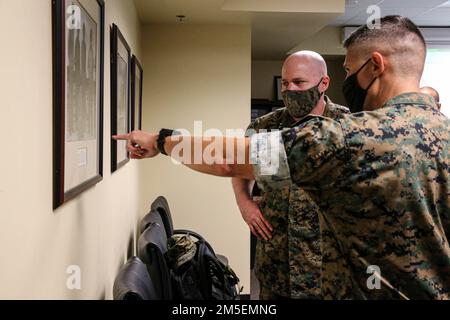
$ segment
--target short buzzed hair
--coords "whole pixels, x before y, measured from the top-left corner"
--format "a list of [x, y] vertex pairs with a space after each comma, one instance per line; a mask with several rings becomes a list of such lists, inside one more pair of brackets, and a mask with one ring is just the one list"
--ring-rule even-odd
[[348, 49], [353, 46], [357, 47], [360, 52], [367, 55], [377, 51], [387, 56], [391, 56], [395, 62], [394, 69], [399, 75], [421, 77], [424, 67], [426, 52], [426, 43], [424, 38], [418, 27], [408, 18], [397, 15], [393, 15], [380, 18], [380, 25], [370, 29], [367, 24], [360, 27], [345, 40], [344, 47]]

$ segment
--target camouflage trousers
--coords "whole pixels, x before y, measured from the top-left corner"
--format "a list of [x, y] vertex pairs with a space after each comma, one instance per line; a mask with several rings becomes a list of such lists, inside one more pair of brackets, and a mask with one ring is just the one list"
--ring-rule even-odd
[[260, 289], [259, 300], [288, 300], [292, 298], [281, 296], [271, 291], [271, 289], [264, 286], [260, 286]]

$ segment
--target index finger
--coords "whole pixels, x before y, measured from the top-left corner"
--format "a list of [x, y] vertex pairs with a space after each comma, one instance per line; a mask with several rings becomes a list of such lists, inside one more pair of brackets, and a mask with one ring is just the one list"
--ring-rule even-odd
[[129, 140], [129, 136], [131, 135], [128, 134], [124, 134], [120, 135], [114, 135], [111, 137], [115, 140]]

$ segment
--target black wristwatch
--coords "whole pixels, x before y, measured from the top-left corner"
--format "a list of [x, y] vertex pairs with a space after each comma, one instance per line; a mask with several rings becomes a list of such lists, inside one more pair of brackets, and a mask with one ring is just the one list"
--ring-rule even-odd
[[177, 133], [173, 130], [167, 129], [161, 129], [160, 133], [159, 131], [159, 136], [157, 142], [157, 146], [159, 151], [163, 154], [167, 156], [168, 155], [166, 152], [164, 147], [165, 143], [165, 139], [170, 136], [174, 135], [174, 133]]

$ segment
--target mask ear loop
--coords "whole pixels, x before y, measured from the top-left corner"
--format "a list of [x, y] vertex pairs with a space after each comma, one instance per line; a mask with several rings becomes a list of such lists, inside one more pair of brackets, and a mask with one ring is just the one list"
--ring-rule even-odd
[[366, 92], [370, 89], [373, 84], [377, 79], [379, 77], [375, 77], [372, 81], [367, 88], [368, 89], [365, 89]]
[[358, 69], [359, 70], [355, 72], [354, 75], [356, 75], [368, 64], [371, 60], [371, 58], [370, 58]]
[[[370, 60], [371, 62], [371, 58], [367, 60], [355, 74], [356, 76], [369, 62]], [[377, 78], [378, 77], [374, 77], [374, 78], [369, 85], [365, 90], [367, 92], [371, 87]]]
[[[322, 77], [316, 87], [317, 87], [317, 89], [319, 89], [318, 86], [319, 87], [322, 82], [324, 78], [325, 77]], [[320, 95], [321, 98], [323, 94], [324, 95], [325, 92], [321, 92]]]
[[374, 77], [374, 78], [371, 82], [367, 88], [366, 90], [365, 88], [366, 95], [368, 91], [374, 83], [378, 78], [379, 77]]

